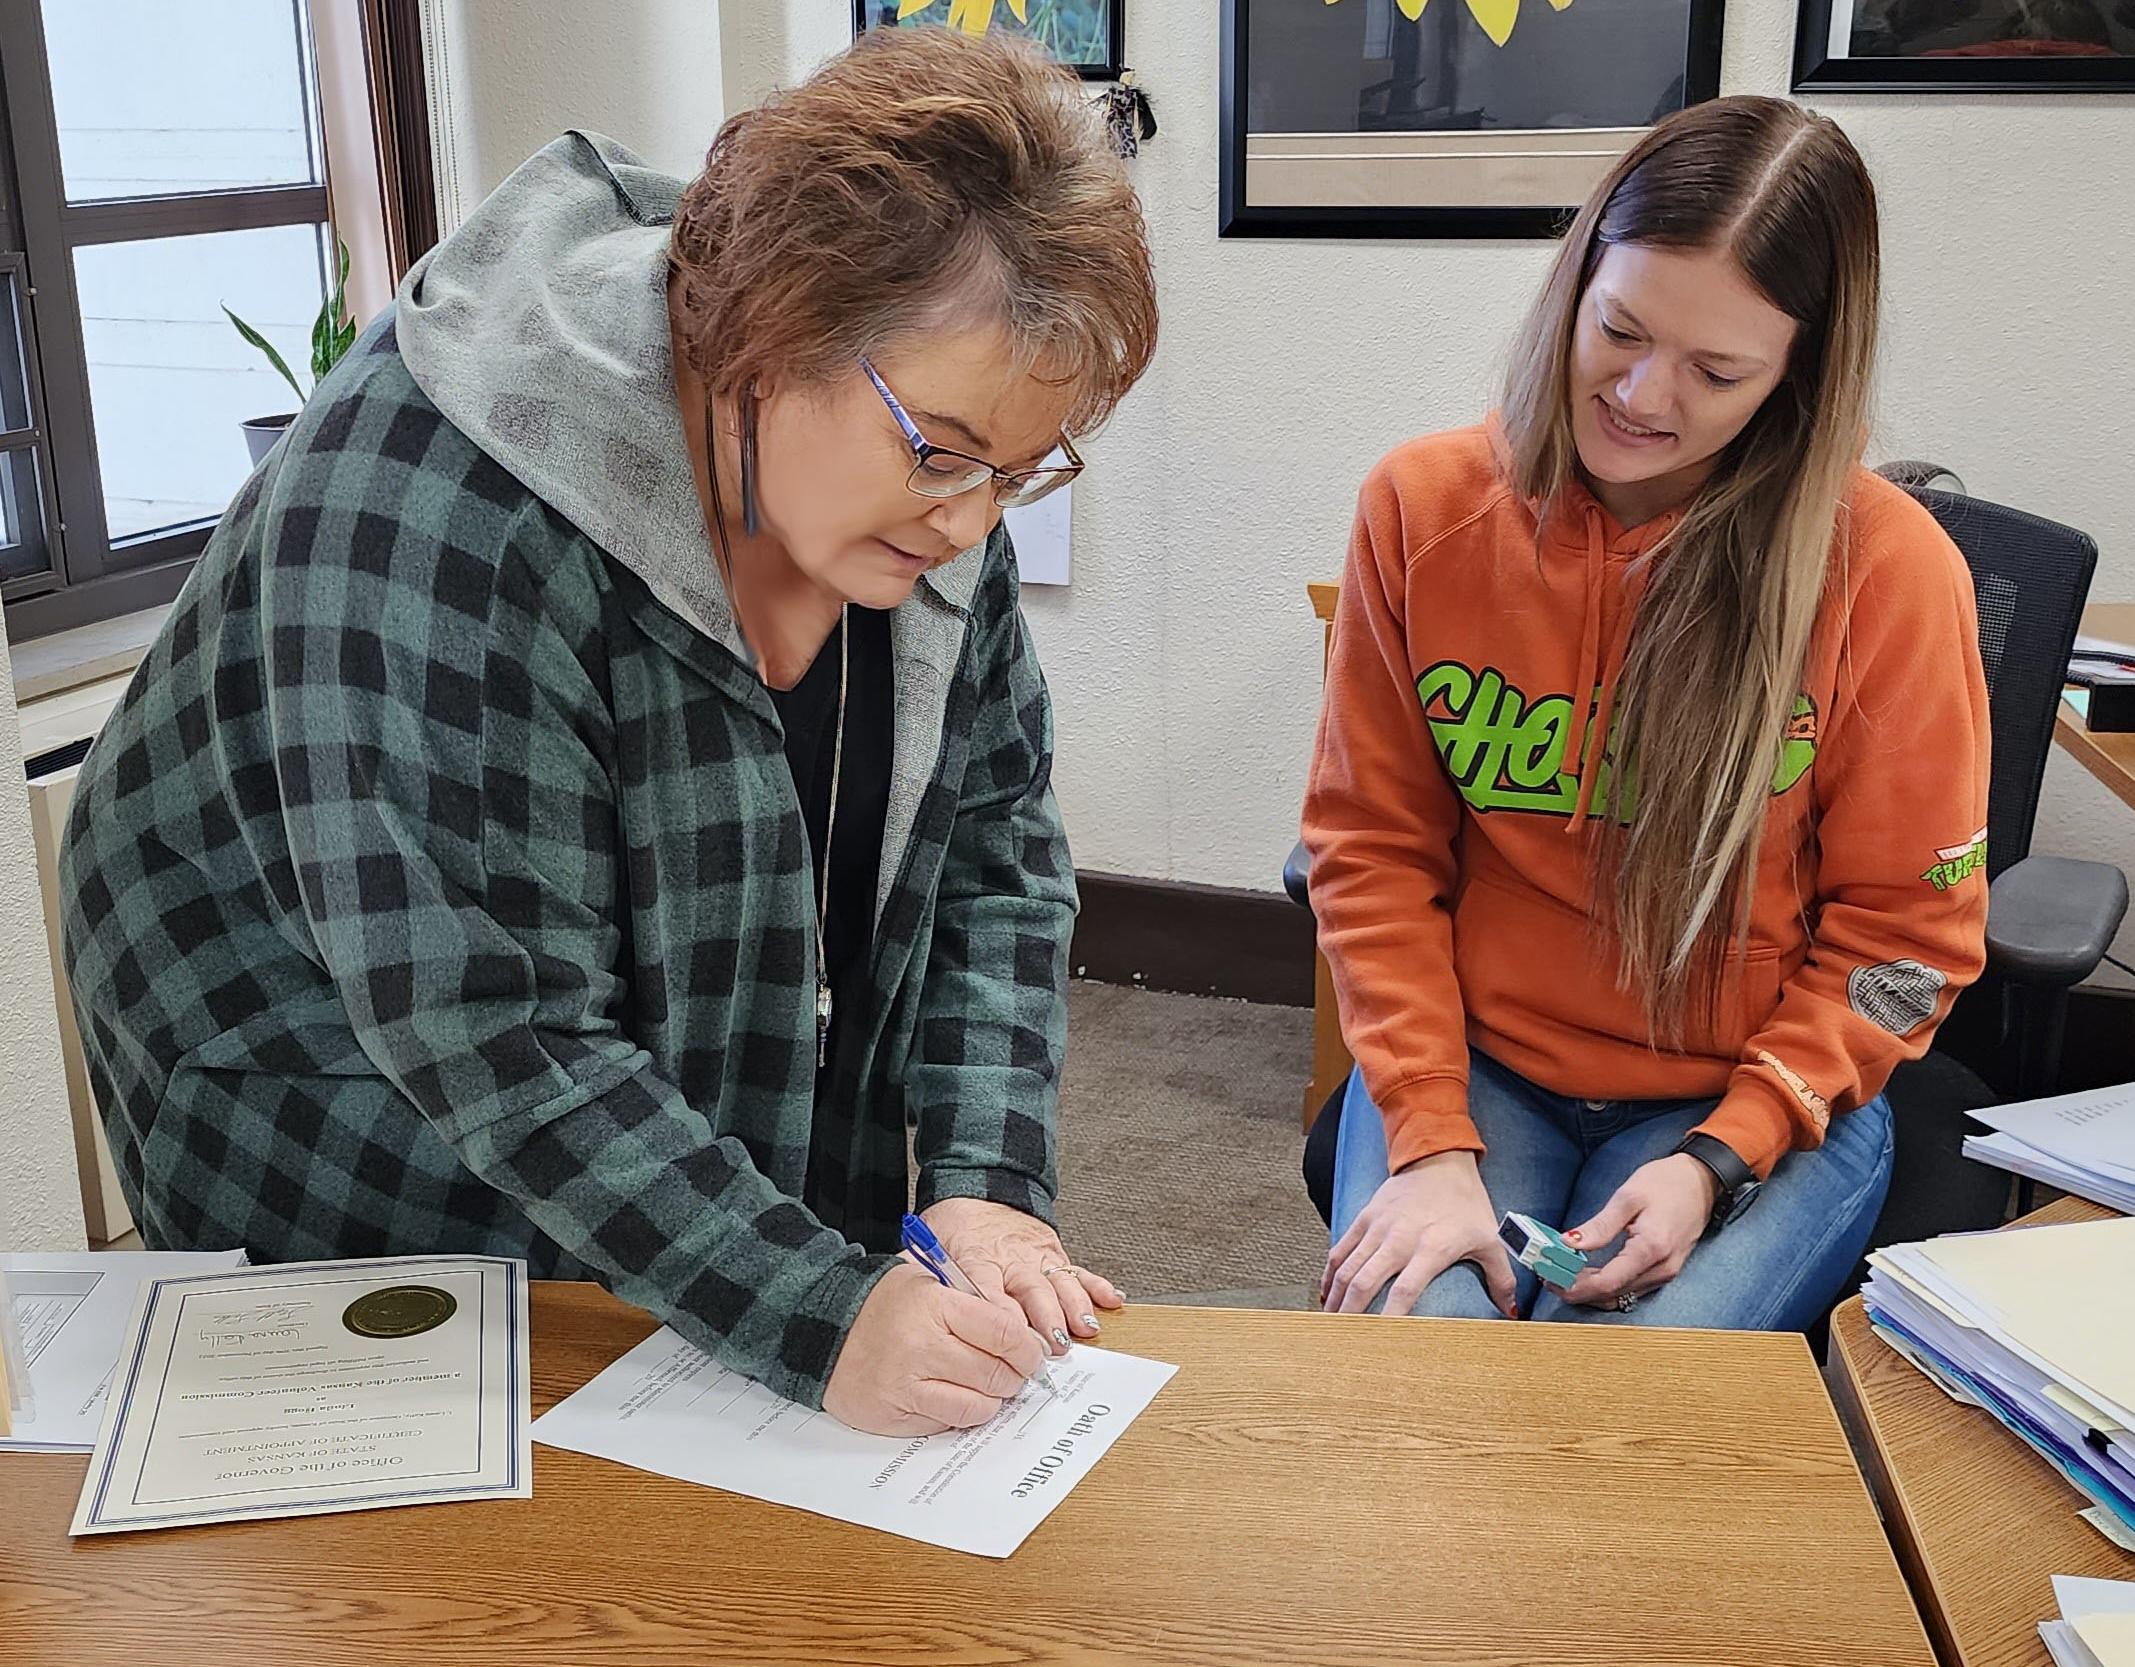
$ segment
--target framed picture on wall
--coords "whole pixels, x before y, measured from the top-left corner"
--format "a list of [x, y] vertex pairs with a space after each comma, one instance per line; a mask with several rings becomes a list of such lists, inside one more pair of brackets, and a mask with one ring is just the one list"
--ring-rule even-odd
[[2135, 88], [2135, 0], [1800, 0], [1793, 87], [1809, 91], [2094, 91]]
[[1648, 125], [1718, 91], [1722, 0], [1223, 0], [1221, 236], [1550, 237]]
[[1050, 55], [1088, 80], [1117, 80], [1123, 64], [1123, 0], [853, 0], [854, 37], [882, 28], [950, 27], [974, 36], [997, 30], [1035, 39]]

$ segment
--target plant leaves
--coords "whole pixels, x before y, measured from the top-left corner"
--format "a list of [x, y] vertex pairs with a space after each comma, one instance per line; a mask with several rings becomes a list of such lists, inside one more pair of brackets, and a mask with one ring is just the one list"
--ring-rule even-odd
[[222, 309], [242, 338], [265, 355], [275, 370], [288, 382], [301, 405], [306, 397], [281, 354], [266, 338], [223, 305]]
[[346, 282], [350, 268], [350, 253], [346, 244], [337, 239], [338, 273], [332, 291], [323, 304], [313, 329], [312, 344], [312, 368], [315, 385], [331, 371], [345, 352], [354, 335], [352, 322], [343, 336], [343, 325], [347, 319]]
[[1026, 6], [1026, 0], [1007, 0], [1010, 9], [1018, 21], [1027, 25], [1029, 21]]
[[[1412, 21], [1419, 21], [1429, 0], [1397, 0], [1400, 10]], [[1562, 4], [1568, 4], [1570, 0], [1561, 0]], [[1559, 0], [1552, 0], [1552, 4], [1558, 4]]]
[[933, 5], [936, 0], [900, 0], [896, 19], [901, 22], [906, 18]]

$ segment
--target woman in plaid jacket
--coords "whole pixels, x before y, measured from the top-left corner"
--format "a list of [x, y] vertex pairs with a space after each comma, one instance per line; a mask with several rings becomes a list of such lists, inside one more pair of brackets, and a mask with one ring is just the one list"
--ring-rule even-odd
[[[1156, 325], [1140, 212], [1069, 81], [1029, 52], [927, 32], [886, 32], [725, 128], [687, 188], [593, 135], [569, 134], [533, 157], [417, 268], [233, 503], [82, 774], [65, 848], [66, 946], [90, 1066], [125, 1189], [151, 1246], [246, 1246], [262, 1260], [458, 1250], [526, 1257], [536, 1275], [597, 1278], [738, 1369], [861, 1427], [900, 1434], [977, 1423], [1119, 1294], [1070, 1262], [1050, 1224], [1073, 875], [1050, 788], [1051, 708], [1021, 620], [1001, 507], [1038, 497], [1078, 469], [1069, 435], [1094, 428], [1148, 364]], [[951, 1292], [895, 1256], [912, 1125], [919, 1209], [991, 1302]]]

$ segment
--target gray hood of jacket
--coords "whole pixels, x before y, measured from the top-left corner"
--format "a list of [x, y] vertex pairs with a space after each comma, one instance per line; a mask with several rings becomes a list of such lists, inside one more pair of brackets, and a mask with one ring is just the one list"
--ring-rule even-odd
[[[678, 616], [751, 665], [715, 562], [676, 400], [666, 294], [671, 224], [683, 186], [602, 136], [573, 130], [536, 152], [409, 272], [396, 297], [398, 349], [422, 392], [485, 452], [650, 588]], [[926, 576], [891, 621], [896, 690], [893, 769], [877, 903], [885, 902], [940, 750], [944, 710], [987, 546], [981, 543]]]

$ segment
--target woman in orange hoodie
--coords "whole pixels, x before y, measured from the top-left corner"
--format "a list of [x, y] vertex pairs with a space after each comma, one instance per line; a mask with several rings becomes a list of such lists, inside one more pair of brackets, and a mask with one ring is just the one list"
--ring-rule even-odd
[[[1622, 160], [1575, 220], [1516, 350], [1502, 413], [1486, 426], [1413, 440], [1382, 460], [1364, 484], [1342, 592], [1305, 822], [1314, 906], [1357, 1068], [1344, 1103], [1325, 1303], [1333, 1309], [1794, 1329], [1821, 1312], [1860, 1253], [1889, 1183], [1892, 1119], [1880, 1092], [1897, 1062], [1918, 1055], [1983, 961], [1988, 719], [1969, 572], [1927, 511], [1859, 466], [1875, 347], [1879, 257], [1874, 189], [1855, 150], [1833, 122], [1779, 99], [1702, 103], [1660, 124]], [[1505, 1209], [1564, 1224], [1593, 1263], [1560, 1292], [1513, 1265], [1495, 1231]]]

